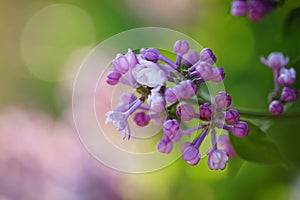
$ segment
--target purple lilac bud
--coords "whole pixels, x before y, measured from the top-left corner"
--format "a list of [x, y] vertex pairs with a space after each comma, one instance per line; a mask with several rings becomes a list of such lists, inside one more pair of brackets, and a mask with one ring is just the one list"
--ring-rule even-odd
[[200, 160], [200, 154], [199, 149], [192, 144], [190, 143], [185, 143], [182, 148], [183, 154], [182, 156], [184, 160], [188, 162], [188, 164], [192, 165], [193, 166], [198, 164]]
[[231, 133], [232, 131], [233, 135], [239, 138], [242, 138], [247, 136], [249, 131], [249, 128], [247, 123], [242, 121], [237, 122], [231, 129]]
[[125, 56], [127, 60], [129, 65], [129, 69], [133, 69], [136, 65], [137, 63], [138, 65], [138, 61], [135, 53], [130, 49], [128, 49], [128, 51], [125, 55]]
[[107, 83], [111, 85], [116, 85], [119, 81], [121, 77], [121, 74], [114, 70], [113, 70], [109, 72], [108, 72], [106, 80]]
[[159, 57], [160, 54], [158, 50], [153, 48], [151, 48], [144, 50], [143, 53], [144, 58], [149, 61], [157, 63], [156, 62], [158, 61]]
[[169, 140], [173, 141], [178, 134], [180, 130], [180, 124], [177, 120], [173, 119], [175, 120], [167, 120], [164, 124], [163, 128], [164, 134]]
[[219, 136], [217, 144], [218, 144], [218, 146], [228, 154], [229, 158], [231, 158], [235, 157], [236, 154], [230, 142], [229, 137], [227, 134], [223, 134]]
[[260, 58], [261, 62], [267, 66], [274, 69], [282, 68], [283, 67], [289, 63], [289, 57], [285, 57], [284, 59], [284, 55], [282, 53], [278, 52], [272, 52], [272, 54], [271, 52], [266, 60], [264, 57], [262, 57]]
[[173, 87], [169, 88], [168, 87], [165, 91], [165, 95], [166, 101], [167, 101], [172, 104], [173, 103], [177, 102], [178, 100], [179, 102], [179, 99], [177, 95], [176, 94], [176, 86]]
[[293, 68], [288, 69], [284, 68], [281, 68], [279, 77], [278, 78], [278, 83], [284, 86], [288, 86], [286, 87], [293, 85], [295, 83], [296, 75], [296, 70]]
[[157, 145], [157, 150], [162, 153], [168, 154], [172, 151], [173, 145], [171, 141], [166, 138], [164, 138], [160, 140]]
[[297, 100], [298, 96], [298, 91], [296, 89], [287, 87], [284, 87], [281, 94], [281, 101], [286, 102], [293, 102]]
[[208, 154], [208, 165], [211, 170], [224, 170], [226, 166], [226, 164], [229, 158], [226, 152], [222, 150], [214, 150]]
[[240, 120], [240, 116], [237, 110], [233, 109], [231, 109], [227, 111], [225, 115], [225, 121], [229, 124], [235, 124]]
[[143, 112], [140, 112], [136, 113], [134, 117], [134, 121], [135, 121], [137, 125], [143, 127], [149, 124], [150, 119], [149, 115], [147, 115]]
[[113, 64], [115, 71], [116, 71], [121, 74], [125, 74], [129, 69], [129, 63], [126, 57], [127, 56], [125, 56], [121, 54], [117, 54], [116, 58], [113, 60]]
[[221, 92], [219, 92], [217, 96], [215, 98], [215, 102], [218, 108], [226, 108], [230, 106], [231, 104], [231, 102], [232, 100], [230, 95], [223, 91]]
[[192, 119], [194, 116], [195, 118], [195, 112], [193, 107], [187, 104], [182, 104], [177, 106], [176, 114], [180, 119], [184, 121], [188, 121]]
[[189, 48], [189, 43], [187, 41], [183, 40], [180, 40], [176, 41], [173, 48], [175, 53], [182, 55], [186, 54], [189, 50], [190, 46]]
[[200, 59], [201, 61], [210, 63], [212, 66], [216, 61], [216, 57], [210, 48], [204, 48], [200, 53]]
[[246, 1], [236, 0], [232, 2], [231, 7], [231, 14], [234, 16], [242, 16], [246, 14], [247, 14], [248, 10], [248, 5]]
[[283, 106], [281, 102], [277, 100], [274, 100], [274, 102], [273, 100], [269, 106], [269, 111], [274, 115], [280, 115], [283, 111]]
[[185, 80], [181, 82], [180, 83], [180, 84], [166, 89], [165, 93], [165, 97], [168, 102], [170, 103], [174, 103], [181, 100], [182, 99], [186, 98], [191, 98], [196, 94], [197, 90], [197, 86], [190, 80]]
[[192, 82], [194, 81], [189, 80], [185, 80], [180, 83], [180, 87], [179, 88], [181, 92], [181, 96], [182, 100], [184, 97], [185, 99], [192, 98], [197, 92], [197, 86]]
[[189, 51], [183, 58], [184, 58], [183, 60], [183, 64], [188, 67], [190, 67], [196, 63], [199, 59], [199, 56], [197, 52], [193, 51]]
[[200, 62], [199, 65], [196, 66], [196, 70], [199, 75], [205, 80], [209, 80], [210, 79], [213, 72], [212, 65], [210, 63], [206, 62]]
[[207, 103], [205, 103], [199, 106], [200, 119], [203, 120], [210, 121], [212, 118], [213, 109], [214, 109], [212, 105], [213, 104]]
[[260, 21], [264, 16], [265, 15], [270, 12], [276, 7], [276, 3], [274, 2], [267, 1], [255, 0], [251, 0], [249, 3], [249, 16], [250, 20], [255, 21]]
[[213, 71], [211, 76], [210, 77], [210, 81], [214, 82], [218, 82], [217, 83], [222, 81], [223, 80], [225, 76], [225, 72], [223, 68], [217, 67], [212, 69], [214, 70]]

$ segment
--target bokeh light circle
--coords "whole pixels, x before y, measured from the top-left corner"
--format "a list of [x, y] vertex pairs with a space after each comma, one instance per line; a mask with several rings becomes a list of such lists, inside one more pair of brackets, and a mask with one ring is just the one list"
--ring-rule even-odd
[[35, 75], [38, 78], [45, 81], [58, 81], [65, 80], [73, 76], [74, 74], [62, 73], [67, 70], [68, 65], [67, 61], [74, 51], [85, 46], [93, 45], [95, 43], [96, 33], [94, 24], [89, 14], [79, 7], [69, 4], [52, 4], [41, 9], [34, 14], [27, 22], [22, 33], [20, 45], [21, 54], [23, 61], [31, 73]]
[[[135, 137], [129, 140], [122, 140], [120, 135], [111, 124], [105, 125], [105, 113], [113, 109], [116, 103], [116, 96], [122, 92], [127, 93], [126, 87], [115, 92], [116, 89], [105, 82], [106, 74], [111, 68], [111, 63], [117, 53], [126, 53], [128, 48], [135, 50], [143, 48], [155, 48], [169, 52], [173, 52], [173, 45], [176, 40], [187, 40], [190, 44], [191, 49], [200, 52], [203, 47], [194, 40], [188, 36], [179, 32], [169, 29], [153, 27], [146, 27], [126, 31], [113, 36], [100, 43], [86, 58], [77, 74], [73, 87], [72, 105], [73, 117], [76, 127], [78, 133], [82, 143], [95, 159], [109, 167], [119, 171], [131, 173], [145, 173], [161, 169], [171, 164], [181, 156], [181, 145], [187, 140], [191, 140], [195, 135], [188, 136], [178, 143], [174, 143], [172, 152], [168, 155], [160, 153], [156, 150], [156, 145], [161, 136], [157, 128], [155, 129], [140, 128], [132, 130], [134, 136], [140, 135], [146, 131], [150, 131], [149, 137]], [[214, 97], [219, 91], [224, 90], [224, 86], [222, 82], [220, 83], [208, 83], [207, 86], [210, 96]], [[208, 147], [204, 145], [199, 149], [204, 155]], [[188, 126], [192, 124], [180, 124], [183, 126]]]

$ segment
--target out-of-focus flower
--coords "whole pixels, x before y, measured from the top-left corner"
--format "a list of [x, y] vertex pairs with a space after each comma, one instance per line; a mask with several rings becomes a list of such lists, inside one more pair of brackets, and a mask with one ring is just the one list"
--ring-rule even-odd
[[248, 12], [249, 16], [249, 19], [254, 22], [259, 21], [261, 21], [265, 15], [274, 10], [279, 4], [279, 2], [270, 1], [260, 0], [234, 0], [231, 4], [231, 14], [234, 16], [238, 17], [246, 15]]
[[108, 179], [116, 181], [116, 175], [97, 164], [87, 153], [81, 145], [73, 131], [69, 126], [61, 122], [53, 120], [51, 117], [36, 111], [17, 108], [11, 108], [0, 112], [0, 176], [1, 180], [0, 185], [0, 196], [6, 199], [42, 200], [58, 199], [56, 200], [72, 199], [77, 200], [84, 199], [88, 200], [105, 199], [121, 199], [111, 182], [107, 182]]
[[270, 96], [271, 98], [271, 102], [269, 106], [269, 111], [274, 115], [279, 115], [283, 112], [284, 108], [284, 104], [296, 101], [298, 98], [298, 92], [296, 89], [292, 88], [292, 85], [295, 84], [296, 78], [296, 70], [293, 68], [287, 69], [286, 66], [289, 62], [289, 57], [284, 57], [284, 55], [280, 52], [274, 52], [270, 53], [267, 59], [261, 57], [261, 62], [271, 68], [273, 72], [274, 86], [274, 90]]

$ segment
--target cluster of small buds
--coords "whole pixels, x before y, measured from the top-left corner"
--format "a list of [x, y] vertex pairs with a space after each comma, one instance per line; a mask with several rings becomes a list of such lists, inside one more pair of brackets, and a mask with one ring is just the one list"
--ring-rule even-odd
[[269, 106], [269, 111], [274, 115], [279, 115], [283, 112], [284, 108], [284, 104], [296, 101], [298, 98], [298, 91], [294, 88], [290, 87], [295, 83], [296, 77], [296, 70], [293, 68], [288, 69], [285, 67], [289, 62], [289, 57], [285, 57], [282, 53], [278, 52], [274, 52], [269, 54], [268, 58], [261, 57], [261, 62], [273, 70], [274, 84], [274, 92], [272, 92], [271, 98], [270, 100], [271, 102]]
[[[191, 142], [186, 142], [182, 147], [183, 159], [192, 165], [196, 165], [200, 161], [201, 155], [198, 148], [209, 133], [212, 137], [212, 148], [207, 154], [209, 157], [209, 165], [210, 169], [224, 169], [228, 160], [228, 155], [233, 155], [233, 151], [228, 141], [222, 143], [223, 148], [218, 148], [216, 136], [216, 129], [222, 129], [232, 132], [232, 134], [238, 137], [245, 137], [248, 133], [248, 127], [247, 123], [239, 121], [240, 117], [238, 111], [231, 109], [225, 112], [221, 111], [227, 109], [231, 104], [231, 98], [226, 92], [220, 92], [215, 98], [214, 104], [207, 102], [198, 106], [199, 113], [196, 113], [193, 106], [183, 102], [188, 99], [201, 97], [198, 91], [201, 84], [209, 81], [217, 83], [222, 81], [226, 75], [222, 68], [213, 66], [216, 61], [216, 57], [210, 48], [205, 48], [199, 53], [191, 50], [188, 41], [180, 40], [175, 42], [173, 49], [176, 55], [176, 61], [173, 61], [161, 54], [158, 50], [153, 48], [141, 49], [139, 54], [135, 54], [130, 48], [125, 55], [118, 54], [112, 62], [114, 69], [107, 74], [107, 83], [111, 85], [122, 84], [128, 85], [135, 90], [136, 97], [133, 93], [126, 94], [121, 97], [121, 102], [114, 110], [107, 113], [106, 123], [112, 123], [121, 134], [123, 138], [130, 138], [130, 128], [128, 122], [128, 118], [133, 114], [136, 125], [142, 127], [146, 126], [151, 122], [156, 125], [163, 125], [163, 134], [162, 138], [157, 145], [157, 150], [162, 153], [170, 153], [173, 148], [173, 143], [181, 140], [183, 136], [202, 130], [202, 133]], [[198, 119], [202, 124], [193, 128], [182, 130], [180, 127], [180, 121], [189, 121], [193, 119]]]
[[238, 17], [243, 16], [247, 14], [249, 15], [249, 19], [252, 21], [261, 21], [265, 15], [274, 10], [278, 5], [278, 3], [273, 1], [259, 0], [234, 0], [231, 4], [231, 14], [234, 16]]

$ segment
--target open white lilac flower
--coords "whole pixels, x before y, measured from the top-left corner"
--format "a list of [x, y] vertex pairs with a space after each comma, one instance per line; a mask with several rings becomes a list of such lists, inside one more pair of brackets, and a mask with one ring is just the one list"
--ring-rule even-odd
[[[201, 84], [209, 81], [217, 83], [222, 81], [226, 75], [222, 68], [213, 66], [216, 61], [216, 57], [210, 48], [204, 48], [199, 54], [190, 49], [189, 43], [183, 40], [175, 41], [173, 48], [176, 55], [176, 61], [173, 61], [161, 54], [158, 50], [153, 48], [141, 49], [139, 54], [135, 54], [130, 50], [124, 55], [118, 54], [113, 62], [114, 69], [107, 74], [107, 83], [111, 85], [124, 84], [133, 88], [136, 91], [127, 98], [127, 102], [121, 102], [114, 110], [107, 113], [106, 123], [112, 123], [120, 133], [123, 139], [130, 138], [130, 128], [128, 122], [128, 118], [134, 114], [134, 122], [141, 127], [145, 127], [151, 122], [156, 125], [163, 125], [163, 133], [162, 138], [157, 145], [157, 151], [167, 154], [171, 152], [174, 146], [173, 143], [183, 140], [187, 140], [182, 147], [182, 157], [189, 165], [197, 165], [201, 158], [200, 146], [207, 136], [211, 135], [212, 146], [208, 153], [208, 164], [210, 169], [215, 170], [223, 170], [226, 166], [229, 156], [232, 156], [233, 151], [229, 141], [218, 145], [218, 140], [216, 135], [217, 129], [222, 129], [239, 138], [246, 137], [249, 131], [248, 124], [240, 120], [239, 111], [232, 109], [228, 109], [231, 105], [232, 100], [230, 95], [221, 90], [215, 97], [213, 102], [208, 102], [201, 97], [200, 88]], [[180, 121], [189, 121], [193, 119], [198, 119], [200, 125], [183, 130], [180, 127]], [[198, 105], [196, 111], [193, 109], [196, 107], [180, 101], [190, 99], [196, 97]], [[196, 136], [191, 142], [185, 136], [196, 132]]]

